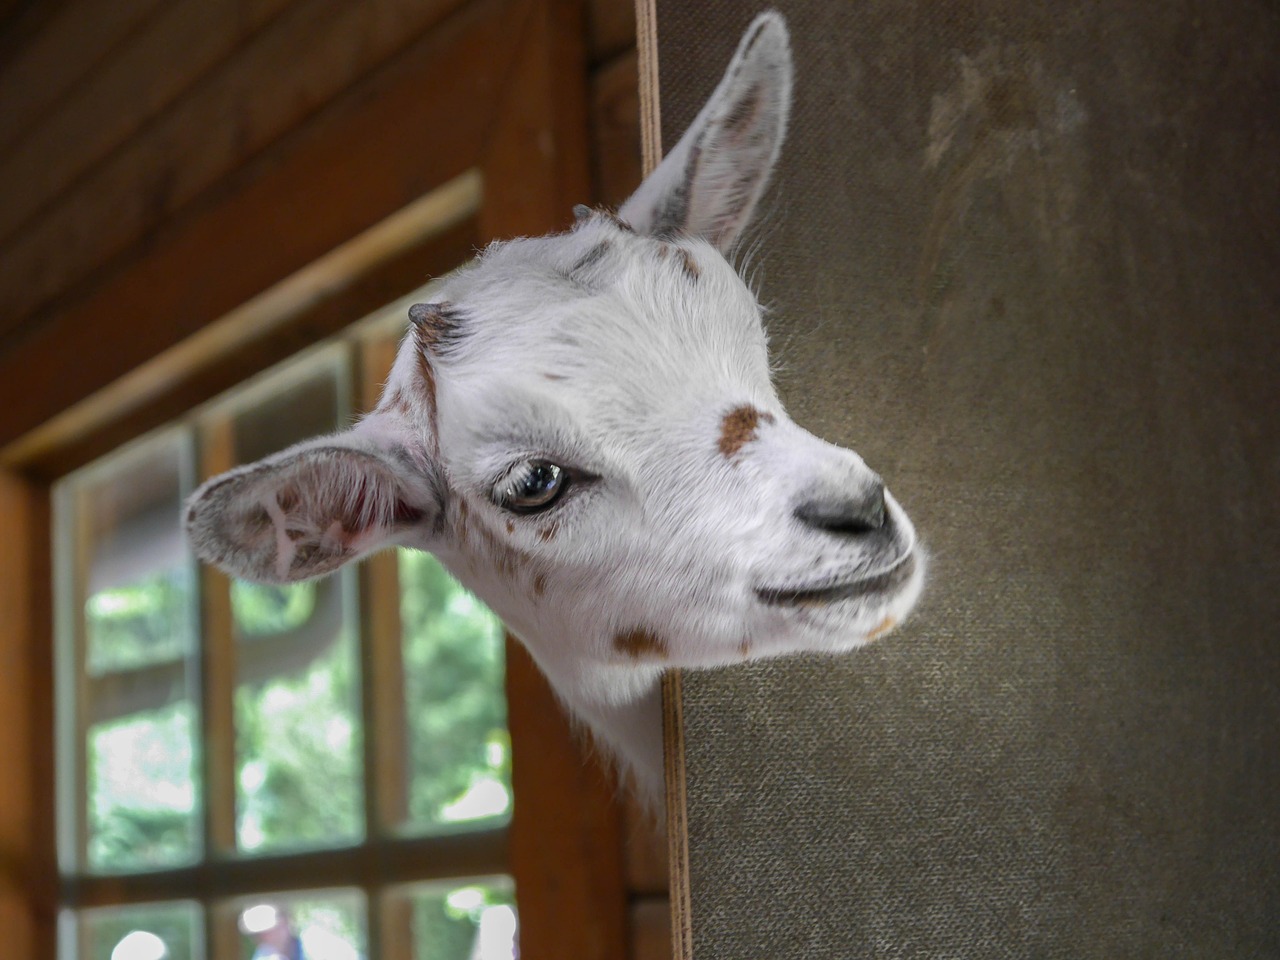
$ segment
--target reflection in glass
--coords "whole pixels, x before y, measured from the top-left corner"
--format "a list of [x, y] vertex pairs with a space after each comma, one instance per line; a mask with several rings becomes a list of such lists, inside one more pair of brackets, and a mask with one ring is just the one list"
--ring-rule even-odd
[[117, 871], [171, 866], [193, 860], [199, 854], [197, 784], [194, 743], [196, 712], [190, 689], [190, 658], [196, 653], [194, 569], [181, 529], [181, 502], [190, 487], [191, 449], [185, 433], [174, 431], [70, 477], [58, 491], [59, 565], [65, 584], [59, 595], [60, 636], [73, 641], [62, 652], [73, 660], [69, 673], [80, 692], [60, 688], [59, 697], [79, 710], [75, 726], [84, 735], [85, 854], [90, 871]]
[[517, 922], [513, 886], [509, 878], [502, 877], [449, 886], [427, 885], [411, 888], [407, 896], [412, 907], [412, 956], [417, 960], [513, 960], [516, 956]]
[[504, 628], [495, 615], [451, 577], [433, 556], [401, 549], [399, 559], [409, 765], [409, 818], [415, 827], [439, 828], [458, 823], [507, 819], [510, 809], [510, 754], [504, 685]]
[[300, 956], [309, 960], [362, 960], [366, 956], [363, 899], [358, 893], [339, 892], [322, 895], [283, 895], [246, 902], [239, 912], [238, 923], [241, 935], [241, 956], [247, 960], [294, 960]]
[[197, 905], [187, 902], [152, 904], [118, 908], [108, 908], [84, 911], [80, 916], [80, 956], [84, 960], [197, 960], [201, 955], [201, 931]]

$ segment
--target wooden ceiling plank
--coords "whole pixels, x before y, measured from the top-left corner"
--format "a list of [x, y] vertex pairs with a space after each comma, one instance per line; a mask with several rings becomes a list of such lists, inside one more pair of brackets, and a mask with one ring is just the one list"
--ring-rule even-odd
[[57, 298], [74, 296], [78, 284], [91, 283], [94, 271], [137, 246], [155, 240], [155, 231], [203, 193], [357, 83], [360, 78], [398, 54], [461, 4], [460, 0], [378, 0], [355, 5], [343, 0], [300, 0], [156, 120], [77, 181], [36, 219], [0, 246], [0, 333], [10, 331]]
[[259, 0], [243, 4], [225, 0], [183, 0], [166, 6], [85, 77], [85, 81], [43, 116], [0, 157], [0, 182], [22, 184], [22, 189], [0, 193], [0, 238], [7, 239], [82, 174], [130, 137], [147, 121], [160, 113], [209, 70], [217, 66], [293, 0]]
[[32, 36], [24, 40], [0, 72], [0, 149], [7, 149], [44, 115], [150, 16], [162, 0], [76, 0], [66, 4]]
[[[0, 382], [40, 384], [41, 390], [19, 390], [0, 412], [0, 448], [173, 345], [474, 164], [484, 148], [503, 81], [519, 40], [510, 29], [528, 0], [481, 0], [347, 93], [320, 117], [242, 171], [221, 192], [158, 237], [149, 252], [115, 272], [80, 302], [56, 314], [0, 356]], [[82, 358], [91, 349], [92, 363]]]

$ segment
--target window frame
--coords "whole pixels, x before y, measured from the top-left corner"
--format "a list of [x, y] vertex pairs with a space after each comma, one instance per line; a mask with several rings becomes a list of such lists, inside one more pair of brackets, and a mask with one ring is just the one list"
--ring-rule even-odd
[[[0, 699], [11, 722], [0, 743], [16, 758], [15, 774], [0, 789], [0, 849], [27, 884], [10, 894], [28, 914], [23, 955], [52, 958], [56, 950], [56, 919], [64, 905], [92, 906], [191, 898], [212, 907], [242, 889], [386, 888], [436, 878], [429, 854], [442, 838], [377, 838], [356, 848], [207, 861], [192, 868], [122, 877], [63, 877], [58, 869], [54, 807], [53, 618], [50, 486], [55, 479], [170, 420], [341, 329], [465, 258], [475, 242], [564, 228], [573, 204], [589, 197], [586, 124], [586, 76], [581, 5], [567, 0], [481, 0], [467, 5], [231, 178], [216, 200], [178, 222], [159, 244], [137, 255], [0, 360], [0, 375], [16, 383], [49, 385], [0, 408], [0, 518], [9, 534], [0, 543], [0, 599], [7, 614], [0, 648], [14, 669], [0, 681]], [[627, 905], [617, 787], [581, 743], [527, 652], [507, 638], [507, 686], [515, 809], [505, 835], [506, 872], [516, 879], [522, 957], [609, 958], [626, 955]], [[345, 192], [305, 230], [306, 244], [257, 241], [285, 210], [312, 207], [315, 185], [340, 172]], [[397, 216], [468, 178], [483, 183], [478, 207], [437, 210], [406, 226]], [[405, 130], [434, 131], [432, 156], [382, 148], [403, 140]], [[77, 378], [61, 377], [66, 343], [110, 343], [110, 347], [77, 354]], [[206, 308], [179, 311], [176, 290], [219, 289]], [[229, 664], [215, 657], [202, 663], [201, 685], [226, 683]], [[205, 931], [208, 960], [220, 960], [232, 946], [215, 937], [216, 922]], [[385, 603], [363, 607], [366, 628], [387, 630]], [[363, 685], [377, 684], [383, 666], [362, 654]], [[359, 572], [367, 595], [379, 583], [376, 558]], [[476, 854], [476, 875], [491, 873], [493, 848]], [[148, 296], [140, 295], [161, 273], [168, 279]], [[370, 950], [378, 949], [376, 923], [369, 928]], [[366, 763], [366, 778], [386, 766]]]

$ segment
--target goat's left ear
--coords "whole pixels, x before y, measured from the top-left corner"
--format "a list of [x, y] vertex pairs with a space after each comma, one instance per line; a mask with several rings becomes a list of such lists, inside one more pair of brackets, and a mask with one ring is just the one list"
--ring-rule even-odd
[[385, 435], [371, 418], [352, 430], [312, 440], [208, 481], [187, 501], [186, 531], [198, 557], [232, 575], [260, 583], [288, 583], [320, 576], [375, 550], [394, 545], [413, 528], [432, 525], [439, 511], [439, 497], [431, 467]]
[[791, 101], [792, 65], [788, 33], [783, 17], [770, 10], [758, 16], [748, 28], [720, 84], [676, 146], [619, 211], [641, 233], [655, 235], [683, 233], [703, 237], [726, 253], [749, 221], [776, 162], [784, 138]]

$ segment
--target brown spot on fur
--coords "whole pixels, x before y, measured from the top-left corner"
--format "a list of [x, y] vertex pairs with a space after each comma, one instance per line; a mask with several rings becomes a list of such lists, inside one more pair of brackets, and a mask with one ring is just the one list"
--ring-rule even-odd
[[700, 267], [690, 251], [682, 247], [677, 248], [680, 257], [682, 270], [690, 280], [697, 281], [701, 274]]
[[556, 382], [563, 381], [567, 379], [564, 375], [548, 373], [544, 373], [543, 376], [545, 380]]
[[752, 648], [751, 640], [745, 638], [740, 642], [738, 650], [739, 654], [745, 658], [750, 656]]
[[546, 586], [546, 574], [539, 572], [534, 576], [533, 583], [533, 592], [536, 597], [540, 597], [544, 595]]
[[456, 532], [459, 542], [466, 543], [470, 540], [471, 527], [469, 520], [470, 508], [466, 500], [459, 498], [456, 509], [457, 515]]
[[428, 407], [433, 439], [436, 435], [436, 383], [430, 358], [434, 354], [439, 354], [459, 339], [460, 317], [449, 302], [415, 304], [409, 308], [409, 316], [414, 328], [414, 336], [422, 391]]
[[887, 616], [882, 622], [869, 632], [866, 639], [869, 641], [878, 638], [893, 629], [897, 621], [891, 616]]
[[427, 404], [432, 426], [432, 434], [435, 435], [436, 401], [436, 388], [433, 371], [427, 355], [427, 350], [416, 333], [415, 341], [418, 369], [420, 377], [420, 386]]
[[482, 522], [476, 521], [471, 528], [477, 541], [477, 552], [487, 556], [493, 569], [506, 580], [514, 582], [521, 573], [533, 564], [533, 559], [527, 554], [513, 547], [493, 533]]
[[539, 537], [543, 542], [547, 542], [553, 539], [558, 534], [559, 526], [559, 521], [553, 521], [548, 526], [544, 527], [539, 530]]
[[647, 658], [666, 659], [669, 652], [668, 644], [665, 639], [644, 628], [638, 628], [618, 633], [613, 640], [614, 649], [634, 659]]
[[[535, 586], [541, 575], [541, 565], [536, 557], [515, 547], [498, 533], [489, 527], [483, 515], [472, 509], [467, 500], [459, 498], [456, 503], [456, 521], [455, 532], [459, 542], [464, 543], [476, 563], [488, 567], [508, 582], [515, 583], [534, 574]], [[513, 533], [515, 529], [514, 521], [504, 520], [506, 533]]]
[[775, 418], [770, 414], [748, 405], [742, 405], [728, 412], [722, 420], [721, 435], [718, 446], [720, 452], [726, 459], [731, 459], [748, 443], [755, 439], [759, 423], [773, 423]]

